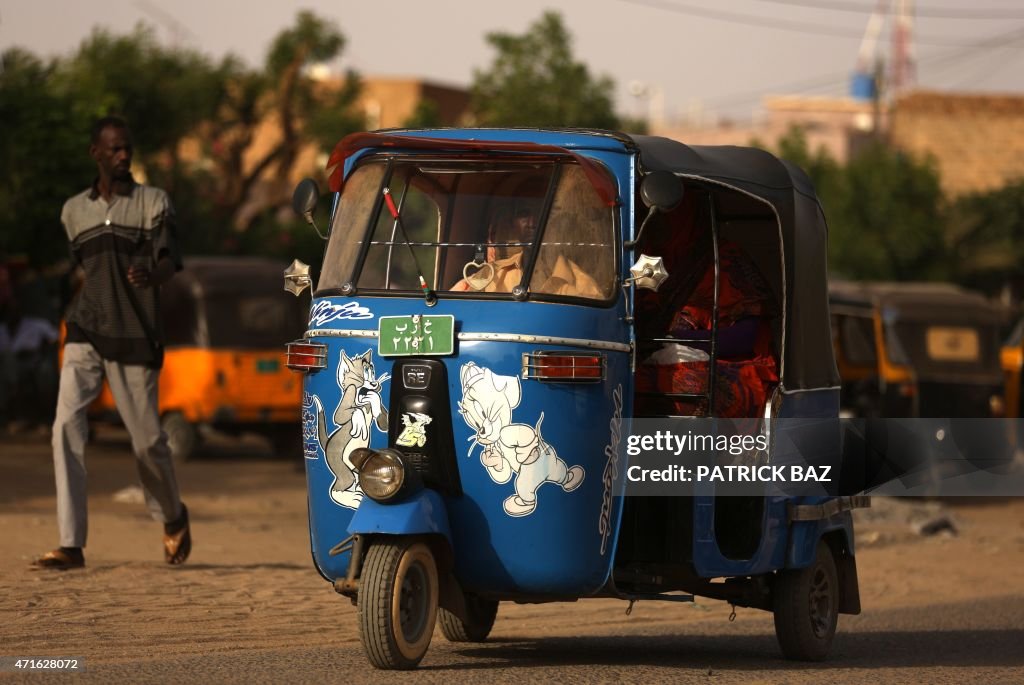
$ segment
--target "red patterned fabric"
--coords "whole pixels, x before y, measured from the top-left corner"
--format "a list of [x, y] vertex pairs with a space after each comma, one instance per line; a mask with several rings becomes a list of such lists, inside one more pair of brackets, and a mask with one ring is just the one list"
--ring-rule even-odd
[[[770, 320], [775, 311], [772, 293], [754, 263], [738, 245], [722, 240], [719, 246], [720, 263], [718, 349], [728, 353], [718, 355], [714, 415], [733, 418], [762, 416], [770, 389], [778, 382], [777, 363], [774, 355]], [[639, 338], [686, 337], [709, 337], [714, 299], [714, 268], [709, 246], [699, 249], [691, 239], [688, 244], [670, 246], [666, 264], [671, 275], [659, 292], [641, 291], [636, 297]], [[637, 415], [707, 415], [706, 402], [646, 396], [642, 393], [706, 393], [708, 381], [708, 360], [660, 364], [648, 359], [640, 363], [637, 374]], [[706, 342], [689, 345], [707, 351], [710, 345]], [[756, 326], [740, 324], [753, 318], [758, 320]], [[691, 255], [699, 250], [705, 254], [696, 258]], [[742, 330], [743, 340], [732, 334]]]
[[[770, 355], [761, 354], [745, 360], [718, 360], [715, 402], [717, 416], [731, 418], [762, 417], [770, 388], [778, 381], [775, 359]], [[708, 361], [665, 365], [641, 364], [635, 373], [638, 392], [675, 393], [705, 393], [708, 381]], [[639, 395], [637, 399], [637, 415], [707, 415], [706, 402]]]

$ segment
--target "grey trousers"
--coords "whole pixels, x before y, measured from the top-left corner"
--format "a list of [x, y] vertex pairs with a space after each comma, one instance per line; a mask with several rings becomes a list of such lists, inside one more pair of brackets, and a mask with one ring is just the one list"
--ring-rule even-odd
[[181, 515], [181, 503], [167, 436], [161, 429], [158, 408], [158, 370], [139, 365], [126, 365], [102, 359], [92, 345], [85, 343], [65, 344], [52, 442], [56, 484], [58, 523], [61, 547], [85, 547], [87, 533], [87, 495], [84, 453], [88, 432], [86, 410], [101, 391], [103, 378], [107, 379], [122, 420], [130, 435], [139, 475], [149, 510], [155, 520], [165, 523], [176, 520]]

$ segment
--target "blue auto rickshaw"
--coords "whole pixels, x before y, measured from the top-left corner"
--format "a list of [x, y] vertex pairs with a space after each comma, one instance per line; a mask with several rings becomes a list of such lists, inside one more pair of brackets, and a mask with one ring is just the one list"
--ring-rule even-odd
[[[646, 339], [635, 308], [638, 292], [657, 289], [667, 276], [661, 256], [641, 253], [686, 198], [697, 198], [713, 251], [714, 309], [719, 308], [719, 244], [738, 245], [756, 265], [776, 302], [767, 325], [775, 381], [759, 389], [764, 400], [755, 417], [764, 422], [787, 417], [833, 420], [838, 414], [840, 385], [832, 350], [827, 296], [825, 219], [810, 182], [799, 169], [761, 150], [732, 147], [690, 147], [668, 139], [604, 131], [445, 129], [350, 134], [338, 144], [328, 164], [333, 201], [324, 260], [313, 291], [308, 331], [288, 347], [288, 365], [304, 373], [303, 419], [312, 555], [319, 573], [358, 606], [360, 635], [371, 664], [382, 669], [414, 669], [427, 650], [436, 622], [451, 641], [483, 641], [494, 624], [499, 602], [571, 601], [587, 597], [680, 601], [700, 595], [773, 611], [781, 648], [788, 658], [822, 660], [830, 647], [839, 613], [860, 613], [851, 512], [864, 498], [829, 496], [718, 497], [705, 491], [683, 497], [625, 496], [626, 430], [642, 401], [634, 377], [650, 344], [679, 343], [672, 336]], [[724, 356], [724, 335], [714, 318], [702, 344], [710, 382], [700, 393], [671, 393], [672, 399], [692, 401], [697, 414], [716, 415], [716, 356]], [[297, 187], [293, 204], [311, 223], [319, 192], [311, 180]], [[286, 288], [296, 293], [313, 283], [307, 266], [297, 262], [285, 274]]]

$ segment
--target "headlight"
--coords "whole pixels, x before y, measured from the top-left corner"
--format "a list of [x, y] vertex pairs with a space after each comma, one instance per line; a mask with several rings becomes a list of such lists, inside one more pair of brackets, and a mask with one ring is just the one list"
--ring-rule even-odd
[[387, 501], [395, 496], [401, 490], [406, 478], [406, 470], [398, 450], [384, 449], [377, 451], [366, 448], [360, 448], [353, 451], [350, 456], [350, 460], [358, 473], [360, 486], [365, 494], [372, 499], [379, 502]]

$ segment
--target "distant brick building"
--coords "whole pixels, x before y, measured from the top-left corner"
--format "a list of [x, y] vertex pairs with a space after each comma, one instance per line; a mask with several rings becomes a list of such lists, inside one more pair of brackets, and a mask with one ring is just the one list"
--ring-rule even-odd
[[889, 135], [894, 145], [916, 155], [933, 157], [937, 163], [944, 189], [951, 195], [993, 190], [1016, 180], [1024, 179], [1024, 95], [1006, 95], [957, 94], [920, 91], [911, 93], [897, 101], [893, 108]]
[[788, 96], [771, 96], [763, 101], [764, 114], [753, 122], [742, 124], [723, 123], [713, 127], [697, 126], [668, 126], [651, 132], [656, 135], [661, 135], [695, 145], [749, 145], [753, 143], [776, 149], [781, 138], [795, 125], [803, 130], [809, 149], [813, 152], [821, 148], [838, 161], [843, 164], [874, 131], [877, 119], [884, 129], [886, 122], [886, 111], [876, 112], [873, 103], [849, 98], [835, 98]]
[[944, 190], [952, 196], [994, 189], [1024, 177], [1024, 95], [990, 95], [913, 91], [900, 98], [888, 108], [876, 107], [872, 102], [845, 98], [819, 98], [788, 96], [765, 98], [763, 117], [751, 124], [741, 126], [726, 124], [709, 127], [668, 126], [651, 132], [692, 144], [719, 144], [748, 145], [754, 141], [773, 150], [793, 125], [803, 128], [811, 152], [823, 148], [840, 163], [844, 162], [873, 135], [877, 121], [879, 131], [897, 148], [917, 156], [935, 158]]
[[471, 116], [469, 110], [469, 93], [466, 89], [449, 86], [414, 78], [366, 77], [363, 81], [363, 89], [358, 102], [366, 117], [368, 129], [391, 128], [401, 127], [414, 113], [422, 101], [431, 101], [436, 104], [441, 126], [457, 126], [469, 124]]

